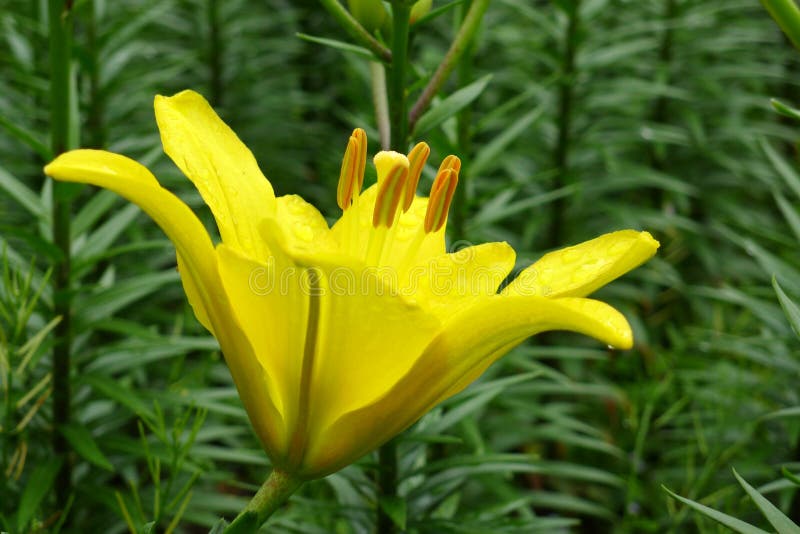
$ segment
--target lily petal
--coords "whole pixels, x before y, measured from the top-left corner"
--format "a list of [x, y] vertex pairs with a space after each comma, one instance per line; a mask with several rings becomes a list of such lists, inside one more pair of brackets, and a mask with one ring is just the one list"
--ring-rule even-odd
[[156, 96], [154, 107], [164, 150], [185, 175], [192, 181], [214, 214], [223, 242], [234, 247], [255, 259], [265, 260], [268, 252], [258, 237], [258, 225], [266, 217], [275, 215], [275, 199], [272, 187], [260, 170], [252, 153], [235, 134], [217, 115], [205, 99], [198, 93], [186, 90], [171, 97]]
[[[267, 220], [262, 233], [275, 257], [279, 271], [295, 274], [312, 267], [317, 276], [315, 288], [303, 287], [300, 276], [283, 276], [291, 286], [286, 286], [289, 293], [304, 296], [307, 302], [316, 297], [318, 313], [314, 355], [304, 354], [302, 348], [292, 353], [314, 358], [311, 374], [309, 418], [307, 442], [311, 448], [321, 443], [318, 433], [344, 414], [370, 404], [383, 396], [414, 366], [428, 344], [441, 329], [441, 322], [432, 314], [398, 292], [397, 273], [392, 267], [367, 266], [340, 254], [292, 247], [286, 235], [286, 225]], [[275, 312], [287, 317], [283, 321], [308, 321], [308, 311], [301, 313], [280, 310]], [[272, 314], [252, 309], [249, 314], [263, 318], [252, 328], [262, 328], [263, 320], [271, 320]], [[308, 331], [302, 324], [302, 333], [291, 334], [304, 340]], [[295, 330], [299, 327], [295, 324], [288, 327]]]
[[[339, 247], [325, 219], [317, 209], [298, 195], [286, 195], [276, 198], [277, 204], [275, 221], [283, 230], [282, 234], [287, 240], [286, 246], [295, 251], [303, 250], [310, 253], [321, 252], [332, 252], [337, 251]], [[265, 232], [263, 226], [260, 231]]]
[[[270, 380], [264, 388], [281, 415], [285, 426], [284, 441], [276, 449], [287, 452], [287, 443], [299, 416], [296, 409], [300, 378], [301, 361], [298, 355], [302, 355], [308, 316], [308, 301], [295, 286], [300, 273], [285, 261], [281, 255], [271, 256], [268, 264], [256, 262], [238, 250], [223, 243], [218, 246], [219, 267], [222, 282], [229, 299], [236, 304], [231, 312], [241, 326], [253, 350], [251, 357], [263, 367]], [[258, 391], [249, 391], [250, 396], [260, 395]]]
[[308, 450], [308, 462], [320, 470], [312, 476], [323, 475], [336, 470], [364, 455], [409, 426], [436, 404], [474, 379], [494, 360], [530, 336], [548, 330], [571, 330], [594, 337], [619, 348], [629, 348], [633, 342], [629, 324], [618, 311], [604, 303], [588, 299], [573, 298], [553, 299], [496, 295], [454, 317], [428, 346], [407, 374], [384, 396], [370, 405], [345, 415], [324, 430], [316, 441], [319, 446]]
[[467, 247], [456, 252], [442, 255], [431, 260], [426, 264], [419, 264], [408, 272], [407, 291], [443, 320], [472, 304], [478, 299], [495, 294], [499, 286], [513, 268], [515, 261], [515, 252], [506, 242], [496, 242]]
[[508, 295], [542, 296], [550, 298], [586, 296], [620, 276], [637, 267], [652, 257], [660, 245], [648, 232], [640, 232], [632, 230], [623, 230], [606, 234], [580, 244], [550, 252], [522, 272], [502, 293]]
[[[181, 279], [188, 301], [197, 319], [212, 335], [216, 336], [213, 325], [203, 302], [203, 295], [202, 297], [203, 288], [196, 283], [194, 277], [182, 274]], [[186, 261], [180, 253], [176, 253], [177, 260], [178, 273], [186, 273], [190, 272]]]
[[191, 210], [176, 196], [161, 186], [149, 170], [134, 160], [114, 153], [98, 150], [82, 149], [68, 152], [59, 156], [43, 170], [47, 175], [62, 181], [91, 184], [111, 190], [139, 206], [157, 223], [175, 245], [181, 264], [182, 279], [188, 272], [197, 277], [197, 284], [192, 283], [186, 292], [193, 295], [192, 304], [204, 325], [209, 323], [207, 308], [209, 295], [199, 295], [200, 288], [208, 288], [208, 281], [217, 279], [213, 245], [204, 227]]
[[91, 184], [111, 190], [136, 204], [158, 224], [176, 247], [182, 282], [198, 319], [214, 333], [220, 344], [251, 421], [270, 455], [277, 453], [283, 422], [269, 397], [265, 395], [269, 379], [253, 354], [253, 350], [231, 312], [231, 307], [219, 277], [216, 252], [204, 227], [191, 210], [176, 196], [161, 186], [156, 179], [145, 167], [127, 157], [105, 151], [84, 149], [65, 153], [45, 167], [45, 173], [54, 178], [65, 181]]

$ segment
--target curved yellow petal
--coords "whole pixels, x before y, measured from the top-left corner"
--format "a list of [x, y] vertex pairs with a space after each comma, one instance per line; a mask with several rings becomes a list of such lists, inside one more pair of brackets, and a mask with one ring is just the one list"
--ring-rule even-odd
[[320, 476], [337, 470], [372, 450], [409, 426], [448, 394], [469, 383], [492, 362], [529, 336], [548, 330], [571, 330], [597, 338], [606, 343], [622, 348], [630, 347], [632, 342], [630, 327], [624, 317], [613, 308], [599, 301], [576, 298], [548, 299], [536, 297], [496, 296], [488, 298], [453, 318], [425, 349], [424, 353], [388, 393], [373, 403], [343, 416], [323, 431], [306, 457], [313, 476]]
[[[332, 252], [339, 249], [338, 244], [328, 226], [327, 222], [320, 212], [311, 204], [298, 195], [286, 195], [276, 198], [276, 212], [275, 221], [283, 230], [282, 235], [287, 240], [284, 246], [296, 251], [305, 251], [310, 253], [327, 251]], [[262, 225], [260, 229], [262, 241], [265, 239], [263, 232], [268, 231]], [[270, 236], [266, 236], [266, 240], [270, 241]]]
[[320, 326], [318, 336], [319, 351], [314, 369], [312, 385], [312, 441], [319, 441], [318, 432], [344, 414], [370, 404], [387, 393], [412, 367], [441, 327], [440, 321], [418, 305], [399, 295], [393, 294], [393, 271], [373, 267], [328, 266], [320, 268], [322, 295], [320, 299]]
[[[287, 235], [292, 232], [290, 224], [280, 224], [269, 220], [262, 231], [272, 253], [269, 264], [259, 264], [223, 244], [218, 247], [223, 282], [232, 302], [237, 303], [235, 312], [263, 365], [274, 380], [273, 387], [281, 399], [281, 410], [290, 435], [303, 437], [296, 443], [292, 441], [289, 454], [297, 454], [296, 448], [318, 442], [317, 433], [343, 414], [369, 404], [386, 393], [413, 365], [440, 327], [438, 320], [395, 292], [397, 284], [392, 270], [365, 266], [338, 255], [336, 251], [312, 250]], [[311, 286], [306, 275], [309, 268], [315, 272], [315, 284]], [[307, 365], [309, 380], [304, 383], [304, 369]], [[376, 322], [380, 322], [379, 335], [376, 329]], [[291, 463], [291, 469], [303, 469]], [[312, 321], [312, 309], [317, 311]]]
[[164, 150], [185, 175], [192, 181], [213, 212], [223, 241], [256, 259], [266, 260], [267, 252], [258, 235], [259, 223], [266, 217], [274, 215], [275, 199], [271, 185], [261, 172], [253, 155], [230, 128], [220, 119], [205, 99], [198, 93], [186, 90], [171, 97], [155, 96], [154, 108]]
[[[198, 288], [207, 286], [217, 277], [213, 245], [203, 225], [190, 209], [177, 197], [161, 186], [149, 170], [134, 160], [121, 155], [99, 150], [80, 149], [68, 152], [59, 156], [44, 169], [46, 174], [58, 180], [91, 184], [111, 190], [139, 206], [157, 223], [174, 244], [182, 262], [186, 262], [186, 268], [180, 270], [195, 272], [198, 278]], [[208, 313], [196, 298], [193, 306], [198, 306], [198, 315], [207, 318]], [[202, 302], [208, 302], [208, 298], [203, 297]]]
[[574, 246], [550, 252], [522, 272], [502, 293], [509, 295], [541, 296], [550, 298], [586, 296], [620, 276], [642, 264], [654, 255], [660, 244], [649, 233], [630, 230], [623, 230], [610, 233]]
[[230, 304], [219, 277], [216, 252], [204, 227], [191, 210], [177, 197], [161, 186], [153, 175], [142, 165], [124, 156], [99, 150], [75, 150], [61, 155], [45, 167], [45, 173], [54, 178], [65, 181], [91, 184], [111, 190], [136, 204], [158, 224], [176, 247], [181, 276], [186, 293], [199, 320], [214, 333], [219, 342], [253, 426], [268, 452], [273, 455], [282, 447], [282, 420], [268, 394], [269, 379], [253, 354], [253, 349], [232, 314]]
[[431, 260], [426, 264], [418, 264], [407, 273], [407, 281], [404, 287], [413, 297], [422, 302], [424, 306], [442, 319], [448, 318], [457, 312], [472, 304], [477, 299], [495, 294], [500, 284], [508, 275], [515, 263], [515, 252], [506, 242], [496, 242], [467, 247], [456, 252], [442, 255]]
[[[312, 296], [307, 283], [297, 275], [305, 269], [313, 268], [317, 275], [315, 296], [319, 299], [318, 337], [313, 374], [313, 404], [311, 417], [316, 421], [312, 426], [318, 427], [347, 412], [369, 403], [387, 391], [412, 365], [441, 326], [439, 320], [401, 292], [397, 270], [391, 266], [377, 267], [344, 256], [336, 250], [298, 246], [288, 235], [287, 225], [266, 221], [262, 233], [275, 257], [276, 269], [284, 283], [282, 288], [307, 300]], [[307, 314], [299, 318], [305, 322]]]
[[[193, 277], [182, 274], [181, 279], [187, 299], [198, 321], [213, 335], [215, 334], [209, 315], [203, 302], [202, 289], [195, 281]], [[187, 262], [180, 253], [176, 253], [178, 273], [187, 273], [188, 269]]]
[[298, 288], [300, 272], [280, 254], [270, 257], [268, 263], [256, 262], [236, 249], [222, 243], [217, 247], [220, 275], [226, 292], [233, 305], [232, 313], [240, 324], [253, 350], [252, 358], [264, 368], [270, 381], [265, 386], [282, 417], [286, 430], [285, 440], [279, 449], [284, 452], [288, 449], [288, 435], [292, 433], [298, 419], [297, 404], [303, 349], [308, 316], [308, 299], [303, 296]]

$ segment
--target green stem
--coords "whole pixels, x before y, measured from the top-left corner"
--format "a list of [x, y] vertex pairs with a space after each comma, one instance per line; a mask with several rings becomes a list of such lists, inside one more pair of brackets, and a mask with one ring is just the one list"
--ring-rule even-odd
[[392, 62], [392, 52], [373, 37], [345, 8], [338, 0], [320, 0], [320, 2], [358, 44], [365, 47], [371, 51], [377, 58], [386, 63]]
[[[68, 456], [69, 446], [60, 429], [69, 422], [71, 415], [70, 366], [72, 342], [70, 280], [71, 265], [70, 250], [71, 246], [70, 231], [71, 213], [70, 186], [54, 181], [52, 191], [53, 242], [62, 254], [55, 268], [54, 285], [54, 313], [62, 318], [55, 330], [56, 341], [53, 350], [53, 447], [55, 455], [64, 459], [55, 482], [55, 490], [58, 508], [62, 509], [67, 505], [71, 483], [71, 466]], [[72, 0], [48, 0], [49, 23], [50, 87], [51, 111], [51, 147], [54, 156], [69, 149], [69, 136], [71, 128], [71, 87]]]
[[278, 469], [273, 469], [267, 479], [247, 506], [224, 531], [227, 534], [249, 534], [256, 531], [279, 507], [283, 505], [294, 492], [301, 486], [304, 481]]
[[763, 4], [773, 18], [778, 24], [782, 30], [792, 42], [796, 48], [800, 49], [800, 10], [793, 0], [761, 0]]
[[414, 126], [448, 78], [473, 39], [479, 27], [480, 23], [489, 4], [489, 0], [474, 0], [471, 5], [462, 25], [444, 58], [412, 108], [409, 117], [409, 123], [412, 130]]
[[[558, 190], [565, 186], [569, 169], [569, 155], [571, 143], [572, 113], [574, 94], [576, 44], [579, 22], [580, 0], [575, 0], [569, 15], [562, 62], [562, 70], [559, 82], [558, 138], [554, 153], [554, 164], [556, 173], [552, 185], [552, 190]], [[553, 248], [560, 245], [563, 236], [564, 212], [566, 208], [565, 197], [561, 196], [554, 201], [553, 205], [550, 230], [548, 234], [549, 238], [546, 248]]]
[[375, 110], [376, 122], [378, 128], [382, 150], [390, 150], [391, 123], [389, 113], [389, 106], [387, 97], [386, 72], [384, 65], [378, 62], [370, 61], [370, 68], [372, 84], [372, 90], [373, 102]]
[[89, 89], [89, 98], [87, 114], [87, 130], [90, 137], [89, 146], [96, 148], [105, 148], [106, 140], [104, 121], [105, 107], [100, 80], [100, 47], [97, 36], [97, 21], [96, 6], [97, 0], [90, 0], [87, 4], [87, 14], [86, 31], [88, 52], [90, 56]]
[[397, 531], [394, 520], [386, 512], [380, 501], [395, 498], [397, 493], [397, 472], [398, 468], [397, 447], [396, 439], [393, 439], [388, 442], [379, 448], [379, 469], [377, 481], [378, 498], [376, 532], [380, 534], [391, 534]]
[[[460, 178], [460, 185], [456, 189], [453, 201], [452, 236], [455, 241], [466, 239], [466, 224], [468, 200], [469, 181], [470, 173], [465, 171]], [[468, 105], [457, 114], [457, 126], [458, 148], [462, 163], [462, 167], [469, 169], [469, 157], [471, 153], [471, 138], [472, 110]], [[474, 40], [470, 40], [467, 49], [458, 62], [457, 76], [459, 86], [464, 87], [471, 81], [473, 73], [472, 53], [474, 49]], [[461, 16], [457, 18], [462, 28], [467, 13], [473, 2], [468, 1], [460, 7]]]
[[409, 26], [409, 19], [411, 7], [410, 3], [403, 1], [393, 1], [392, 6], [393, 23], [392, 46], [392, 55], [393, 59], [389, 74], [389, 83], [388, 92], [390, 111], [391, 130], [390, 143], [391, 148], [400, 152], [406, 152], [407, 147], [408, 125], [406, 89], [406, 73], [408, 58]]
[[223, 66], [222, 59], [222, 41], [220, 35], [219, 4], [218, 0], [207, 0], [207, 13], [209, 29], [208, 44], [209, 48], [208, 53], [209, 68], [210, 100], [211, 104], [215, 107], [222, 106], [222, 101], [223, 82], [222, 73]]
[[[674, 34], [672, 22], [676, 15], [678, 7], [677, 0], [664, 0], [664, 12], [663, 17], [665, 28], [659, 48], [658, 59], [659, 59], [656, 80], [659, 86], [666, 87], [670, 85], [670, 66], [672, 62]], [[647, 145], [648, 158], [651, 166], [655, 170], [663, 172], [666, 168], [667, 156], [667, 145], [652, 142]], [[668, 108], [670, 100], [662, 94], [655, 100], [649, 119], [652, 123], [659, 125], [668, 122], [669, 118]], [[653, 188], [651, 197], [655, 208], [662, 209], [665, 199], [665, 190], [661, 188]]]
[[[407, 149], [408, 127], [408, 114], [406, 92], [406, 71], [408, 64], [409, 20], [412, 2], [405, 0], [392, 0], [393, 29], [392, 38], [392, 64], [389, 70], [389, 83], [388, 90], [390, 123], [391, 121], [390, 149], [405, 153]], [[395, 440], [391, 440], [378, 449], [379, 465], [376, 482], [378, 502], [376, 511], [377, 515], [376, 519], [377, 531], [381, 534], [391, 534], [396, 531], [395, 523], [381, 505], [381, 501], [394, 500], [397, 494], [397, 448]]]

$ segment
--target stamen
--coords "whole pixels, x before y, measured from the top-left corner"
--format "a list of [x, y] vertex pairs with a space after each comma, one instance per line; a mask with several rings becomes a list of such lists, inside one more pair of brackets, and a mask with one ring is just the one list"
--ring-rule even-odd
[[366, 133], [362, 128], [356, 128], [353, 133], [353, 137], [357, 139], [359, 147], [357, 176], [358, 178], [358, 192], [360, 192], [363, 186], [366, 165], [368, 144]]
[[375, 203], [373, 215], [373, 226], [377, 228], [382, 225], [387, 228], [391, 228], [395, 221], [395, 217], [400, 202], [403, 197], [408, 176], [408, 163], [400, 161], [395, 163], [384, 179], [380, 181]]
[[409, 164], [409, 175], [406, 184], [406, 189], [403, 204], [403, 212], [407, 212], [413, 202], [420, 177], [425, 164], [430, 153], [430, 148], [426, 143], [420, 142], [412, 149], [408, 156]]
[[427, 233], [438, 231], [445, 223], [451, 202], [458, 182], [458, 171], [460, 168], [460, 160], [454, 156], [448, 156], [442, 164], [431, 189], [429, 201], [424, 222], [424, 231]]
[[343, 159], [337, 191], [337, 203], [342, 210], [348, 209], [353, 202], [354, 197], [358, 196], [363, 185], [365, 167], [366, 163], [367, 140], [366, 134], [362, 128], [356, 128], [349, 139], [347, 148]]
[[437, 174], [442, 172], [445, 169], [453, 169], [457, 173], [459, 173], [461, 168], [461, 159], [454, 155], [448, 155], [442, 162], [440, 166], [439, 170]]

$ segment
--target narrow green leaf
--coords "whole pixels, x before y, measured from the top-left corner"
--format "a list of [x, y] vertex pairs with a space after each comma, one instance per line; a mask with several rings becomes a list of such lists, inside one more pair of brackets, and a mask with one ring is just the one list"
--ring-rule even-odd
[[691, 500], [678, 495], [673, 492], [664, 486], [662, 487], [669, 495], [706, 516], [718, 522], [736, 532], [743, 534], [769, 534], [769, 533], [745, 522], [733, 517]]
[[3, 190], [22, 207], [38, 219], [47, 219], [47, 213], [39, 197], [19, 180], [0, 166], [0, 190]]
[[524, 115], [511, 124], [499, 135], [486, 145], [478, 152], [469, 169], [470, 176], [478, 176], [488, 170], [500, 160], [502, 154], [510, 144], [528, 130], [530, 126], [542, 116], [545, 110], [545, 105], [542, 104]]
[[148, 404], [138, 396], [136, 393], [125, 386], [118, 381], [101, 374], [84, 374], [79, 377], [80, 381], [88, 384], [98, 392], [126, 407], [132, 411], [136, 415], [145, 419], [153, 419], [154, 415]]
[[405, 531], [407, 518], [406, 500], [398, 496], [381, 496], [379, 500], [379, 504], [381, 508], [398, 528]]
[[89, 199], [73, 218], [71, 228], [73, 239], [87, 231], [121, 199], [115, 192], [107, 190], [100, 190]]
[[26, 129], [22, 126], [10, 120], [0, 113], [0, 125], [4, 128], [14, 137], [26, 145], [40, 156], [42, 160], [47, 161], [52, 160], [52, 153], [45, 143], [38, 137], [36, 133]]
[[466, 0], [455, 0], [442, 6], [433, 9], [427, 14], [423, 17], [417, 20], [412, 26], [412, 28], [416, 28], [442, 15], [453, 8], [459, 5], [459, 4], [463, 4]]
[[796, 48], [800, 49], [800, 12], [794, 0], [761, 0], [761, 2], [784, 33], [792, 42]]
[[314, 43], [340, 50], [345, 52], [352, 53], [371, 60], [376, 60], [376, 57], [368, 49], [348, 43], [332, 39], [317, 37], [302, 33], [296, 33], [296, 36], [301, 39]]
[[781, 114], [794, 119], [800, 120], [800, 110], [799, 110], [784, 103], [777, 99], [773, 98], [770, 101], [774, 109]]
[[786, 160], [778, 154], [766, 140], [760, 139], [760, 146], [770, 161], [774, 168], [796, 195], [800, 198], [800, 176], [796, 170], [786, 162]]
[[228, 527], [222, 531], [226, 534], [251, 534], [257, 532], [259, 527], [259, 523], [258, 514], [249, 510], [236, 518]]
[[460, 111], [474, 101], [484, 91], [493, 76], [489, 74], [458, 90], [440, 102], [429, 110], [419, 119], [414, 130], [414, 135], [419, 136], [434, 128]]
[[73, 423], [59, 428], [61, 432], [75, 451], [82, 457], [93, 464], [109, 471], [114, 471], [113, 466], [102, 452], [89, 431], [86, 427]]
[[796, 238], [800, 241], [800, 214], [795, 207], [790, 204], [783, 194], [779, 193], [774, 193], [775, 199], [784, 217], [794, 233]]
[[781, 471], [783, 476], [789, 481], [795, 485], [800, 487], [800, 477], [790, 471], [786, 467], [782, 467]]
[[230, 525], [224, 518], [220, 518], [212, 527], [208, 534], [222, 534], [226, 531], [224, 530]]
[[61, 466], [62, 462], [61, 458], [52, 458], [37, 466], [32, 473], [26, 485], [19, 502], [19, 506], [17, 512], [17, 528], [19, 532], [27, 532], [26, 526], [33, 517], [38, 507], [45, 497], [50, 491], [57, 473]]
[[772, 284], [780, 303], [789, 322], [796, 335], [800, 336], [800, 307], [789, 298], [783, 290], [775, 277], [773, 277]]
[[771, 419], [788, 418], [800, 417], [800, 406], [796, 406], [773, 411], [760, 417], [765, 420]]
[[76, 306], [76, 317], [80, 323], [79, 329], [93, 323], [107, 318], [135, 301], [157, 292], [164, 285], [177, 282], [180, 278], [176, 270], [169, 270], [163, 272], [147, 273], [121, 281], [108, 288], [104, 288], [94, 294], [80, 306]]
[[768, 500], [742, 478], [734, 468], [733, 473], [740, 484], [745, 490], [761, 511], [765, 517], [776, 530], [778, 534], [800, 534], [800, 528]]
[[93, 232], [89, 235], [84, 244], [79, 249], [75, 251], [75, 262], [86, 262], [91, 263], [92, 259], [102, 255], [113, 243], [125, 229], [130, 227], [131, 224], [140, 213], [140, 209], [134, 204], [129, 204], [115, 212], [112, 216]]
[[497, 202], [487, 202], [483, 207], [468, 223], [468, 228], [477, 229], [484, 227], [519, 213], [529, 211], [536, 207], [547, 204], [561, 198], [568, 197], [576, 193], [581, 187], [576, 184], [571, 184], [563, 187], [511, 202], [510, 197], [513, 192], [509, 190], [501, 191]]

